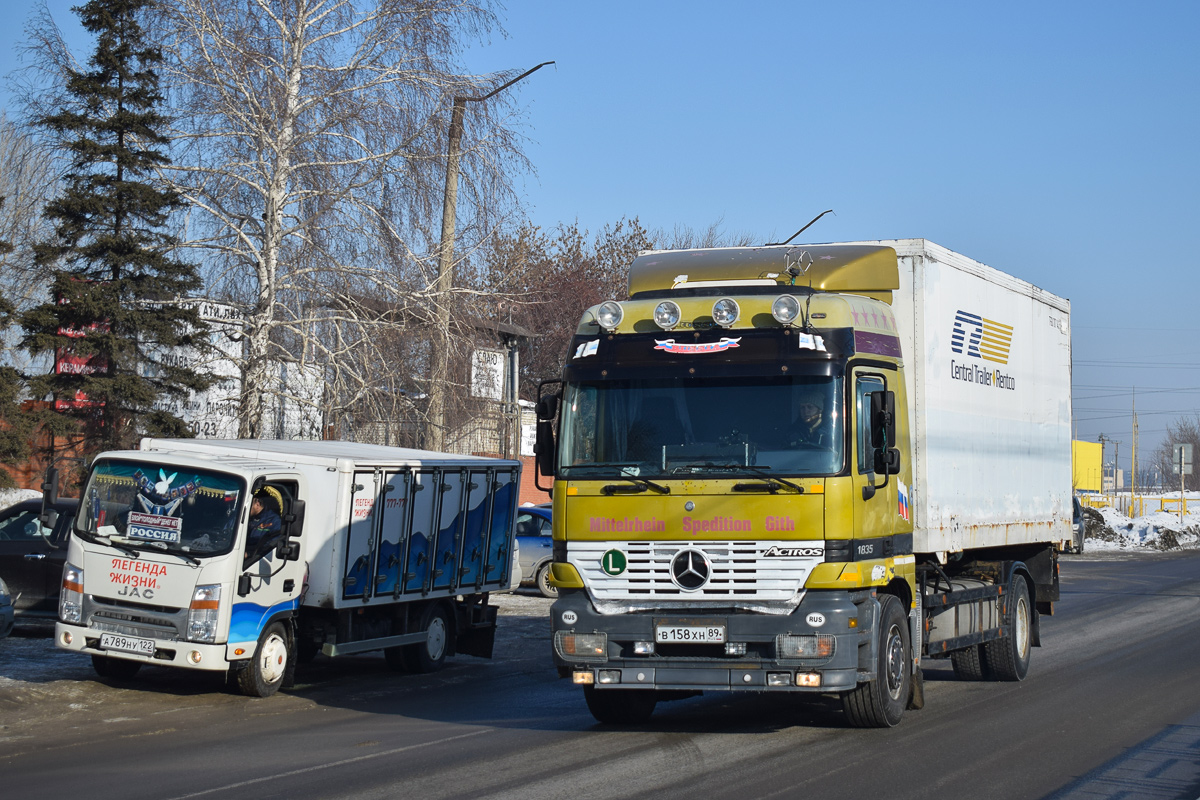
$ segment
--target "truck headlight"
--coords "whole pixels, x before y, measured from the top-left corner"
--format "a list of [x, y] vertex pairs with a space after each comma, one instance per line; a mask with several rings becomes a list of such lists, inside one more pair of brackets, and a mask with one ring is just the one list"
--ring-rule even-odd
[[84, 574], [83, 570], [67, 562], [64, 566], [59, 601], [59, 618], [63, 623], [74, 624], [81, 624], [83, 619], [83, 596]]
[[188, 618], [187, 637], [189, 641], [213, 644], [216, 640], [221, 590], [221, 584], [196, 586], [190, 606]]
[[828, 634], [806, 635], [798, 635], [780, 634], [777, 638], [777, 657], [782, 659], [795, 658], [829, 658], [834, 654], [836, 641], [835, 637]]
[[554, 645], [558, 654], [563, 660], [581, 662], [595, 662], [602, 663], [607, 661], [607, 633], [576, 633], [572, 631], [556, 631]]

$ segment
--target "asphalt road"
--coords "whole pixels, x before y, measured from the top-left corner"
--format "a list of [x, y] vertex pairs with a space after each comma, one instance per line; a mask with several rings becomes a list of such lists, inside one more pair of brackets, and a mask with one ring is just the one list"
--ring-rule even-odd
[[194, 681], [195, 675], [149, 668], [127, 684], [98, 682], [85, 658], [53, 650], [46, 638], [0, 640], [0, 796], [18, 798], [392, 798], [756, 798], [1188, 798], [1200, 795], [1200, 551], [1155, 554], [1105, 554], [1063, 558], [1061, 603], [1041, 622], [1044, 646], [1034, 651], [1030, 675], [1023, 683], [975, 683], [956, 680], [946, 661], [926, 662], [926, 706], [889, 731], [846, 728], [836, 699], [716, 694], [660, 705], [649, 725], [624, 730], [594, 723], [577, 688], [557, 678], [548, 654], [547, 601], [530, 595], [504, 596], [496, 659], [454, 658], [440, 674], [419, 676], [391, 673], [379, 656], [317, 661], [299, 673], [296, 689], [262, 701], [228, 694], [220, 680]]

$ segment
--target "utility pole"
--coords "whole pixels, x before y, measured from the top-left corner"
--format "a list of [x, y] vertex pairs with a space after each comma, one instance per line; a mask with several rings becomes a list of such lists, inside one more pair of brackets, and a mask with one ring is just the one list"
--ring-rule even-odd
[[454, 96], [450, 123], [446, 178], [437, 279], [435, 285], [436, 323], [431, 356], [431, 379], [429, 392], [427, 449], [441, 451], [445, 449], [445, 409], [448, 375], [450, 340], [450, 314], [449, 295], [454, 283], [453, 255], [460, 152], [466, 103], [485, 101], [525, 78], [542, 67], [556, 63], [552, 61], [540, 64], [516, 77], [485, 95], [470, 97]]
[[[1132, 449], [1133, 447], [1131, 466], [1132, 477], [1131, 486], [1131, 505], [1136, 504], [1137, 482], [1137, 456], [1138, 434], [1138, 423], [1136, 411], [1136, 390], [1135, 386], [1133, 390], [1132, 409]], [[1135, 513], [1131, 508], [1131, 516]]]

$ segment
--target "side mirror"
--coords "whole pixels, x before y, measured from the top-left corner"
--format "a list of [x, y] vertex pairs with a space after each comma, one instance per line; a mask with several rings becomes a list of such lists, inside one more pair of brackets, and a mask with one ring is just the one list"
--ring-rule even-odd
[[244, 597], [250, 594], [252, 577], [248, 573], [244, 573], [239, 576], [237, 587], [237, 593], [240, 597]]
[[289, 508], [282, 517], [283, 527], [283, 531], [286, 537], [293, 538], [298, 538], [301, 536], [305, 517], [305, 501], [298, 499], [293, 499], [289, 504]]
[[294, 561], [298, 561], [300, 556], [300, 544], [296, 542], [291, 542], [284, 539], [276, 548], [275, 555], [281, 560]]
[[537, 403], [535, 410], [536, 417], [540, 421], [553, 421], [557, 414], [559, 401], [559, 397], [556, 393], [540, 397]]
[[47, 469], [44, 481], [41, 486], [43, 495], [42, 500], [42, 505], [39, 517], [41, 524], [52, 531], [58, 522], [58, 514], [54, 507], [58, 501], [59, 469], [52, 467]]
[[898, 449], [894, 448], [880, 449], [874, 452], [874, 458], [873, 471], [880, 474], [889, 475], [899, 474], [900, 468], [900, 454]]
[[873, 449], [878, 450], [894, 447], [896, 435], [895, 424], [895, 397], [893, 391], [871, 392], [871, 414], [870, 423], [871, 445]]
[[535, 454], [538, 473], [542, 476], [554, 476], [556, 469], [556, 459], [554, 435], [554, 421], [539, 419], [536, 426]]

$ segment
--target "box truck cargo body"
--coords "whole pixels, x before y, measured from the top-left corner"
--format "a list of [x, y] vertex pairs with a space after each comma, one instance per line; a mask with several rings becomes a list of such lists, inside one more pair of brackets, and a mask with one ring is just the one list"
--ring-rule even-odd
[[587, 309], [569, 350], [561, 381], [546, 382], [539, 393], [538, 470], [553, 481], [556, 603], [552, 611], [553, 655], [561, 673], [582, 686], [591, 712], [602, 721], [632, 721], [648, 717], [657, 702], [707, 691], [835, 692], [855, 726], [895, 725], [906, 708], [922, 705], [921, 659], [949, 657], [960, 677], [1021, 680], [1040, 636], [1038, 613], [1050, 613], [1058, 591], [1057, 548], [1070, 540], [1070, 346], [1068, 301], [923, 239], [646, 252], [630, 266], [629, 299]]
[[382, 649], [393, 666], [429, 672], [454, 652], [491, 656], [496, 616], [487, 595], [513, 586], [513, 529], [519, 482], [519, 462], [341, 442], [174, 440], [145, 439], [140, 450], [101, 453], [94, 461], [81, 501], [64, 576], [56, 638], [59, 647], [90, 654], [100, 675], [130, 676], [144, 663], [232, 673], [246, 694], [265, 696], [288, 680], [297, 660], [321, 652], [334, 656]]

